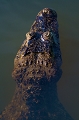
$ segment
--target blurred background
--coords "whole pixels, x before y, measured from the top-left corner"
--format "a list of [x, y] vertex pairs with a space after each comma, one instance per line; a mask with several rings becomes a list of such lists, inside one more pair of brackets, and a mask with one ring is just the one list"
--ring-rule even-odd
[[60, 41], [62, 56], [63, 61], [62, 68], [63, 72], [62, 76], [57, 85], [58, 85], [58, 95], [61, 102], [70, 115], [75, 119], [73, 120], [79, 120], [79, 72], [78, 74], [79, 70], [79, 1], [77, 0], [31, 0], [33, 1], [25, 0], [12, 0], [0, 0], [0, 112], [9, 104], [11, 100], [15, 89], [15, 85], [16, 85], [15, 81], [12, 79], [11, 74], [13, 70], [13, 64], [15, 56], [22, 43], [25, 38], [25, 35], [29, 30], [31, 26], [34, 21], [36, 16], [39, 11], [46, 7], [54, 9], [57, 13], [58, 15], [59, 29]]

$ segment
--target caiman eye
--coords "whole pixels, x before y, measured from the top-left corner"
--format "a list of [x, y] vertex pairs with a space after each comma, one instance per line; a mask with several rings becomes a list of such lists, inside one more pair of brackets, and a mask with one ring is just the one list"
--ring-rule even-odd
[[31, 43], [33, 38], [35, 37], [35, 33], [33, 32], [34, 33], [28, 32], [26, 35], [26, 40], [27, 40], [26, 44], [27, 46]]
[[51, 32], [47, 31], [43, 33], [41, 37], [42, 42], [43, 41], [48, 40], [50, 41], [52, 36]]
[[36, 32], [29, 32], [26, 34], [26, 38], [29, 40], [33, 38], [33, 36], [34, 38], [36, 34], [34, 33]]
[[26, 33], [26, 35], [27, 43], [31, 41], [32, 39], [36, 38], [36, 33], [34, 32], [30, 32]]

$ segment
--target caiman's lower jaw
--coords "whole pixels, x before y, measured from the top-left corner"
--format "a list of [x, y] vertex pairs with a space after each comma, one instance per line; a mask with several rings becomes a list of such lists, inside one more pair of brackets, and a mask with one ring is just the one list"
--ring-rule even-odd
[[[18, 67], [22, 72], [25, 71], [23, 75], [23, 79], [26, 80], [26, 77], [28, 79], [32, 79], [30, 78], [35, 79], [40, 79], [44, 77], [51, 78], [49, 77], [54, 76], [55, 72], [56, 72], [54, 68], [54, 60], [51, 56], [50, 58], [50, 54], [44, 53], [32, 53], [32, 51], [29, 55], [23, 56], [23, 57], [19, 59], [15, 59], [14, 64], [16, 68], [17, 71], [17, 65]], [[15, 80], [17, 80], [17, 76], [15, 76], [15, 72], [14, 71], [12, 75]], [[20, 78], [21, 80], [21, 77]]]

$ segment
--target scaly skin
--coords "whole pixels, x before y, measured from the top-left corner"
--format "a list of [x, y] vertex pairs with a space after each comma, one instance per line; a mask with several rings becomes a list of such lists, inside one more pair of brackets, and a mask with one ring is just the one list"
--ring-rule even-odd
[[55, 11], [48, 8], [45, 8], [39, 12], [36, 18], [36, 19], [31, 27], [30, 31], [26, 34], [26, 38], [18, 52], [14, 60], [14, 69], [12, 73], [12, 76], [16, 82], [16, 89], [13, 98], [11, 102], [4, 110], [0, 116], [0, 120], [73, 120], [66, 111], [60, 102], [57, 96], [57, 89], [56, 84], [58, 80], [59, 80], [62, 74], [62, 72], [60, 68], [62, 63], [61, 53], [60, 48], [59, 38], [58, 29], [57, 14]]

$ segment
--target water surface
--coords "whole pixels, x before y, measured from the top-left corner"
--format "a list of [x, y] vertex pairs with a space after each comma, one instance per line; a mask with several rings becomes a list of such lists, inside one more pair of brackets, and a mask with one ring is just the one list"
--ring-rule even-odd
[[28, 32], [38, 12], [42, 9], [46, 7], [52, 8], [53, 9], [57, 11], [58, 16], [59, 28], [60, 38], [61, 48], [63, 60], [63, 66], [62, 64], [63, 73], [62, 77], [58, 83], [58, 94], [61, 101], [69, 113], [75, 120], [79, 120], [79, 93], [78, 95], [79, 91], [79, 32], [78, 34], [79, 28], [79, 1], [77, 0], [76, 1], [72, 0], [68, 1], [69, 0], [52, 0], [47, 1], [43, 0], [35, 0], [31, 1], [27, 0], [20, 1], [22, 0], [13, 0], [15, 1], [7, 0], [0, 0], [0, 111], [1, 111], [6, 107], [4, 106], [8, 105], [12, 98], [15, 88], [15, 81], [12, 79], [11, 74], [11, 73], [13, 69], [13, 61], [15, 56], [25, 37], [26, 32]]

